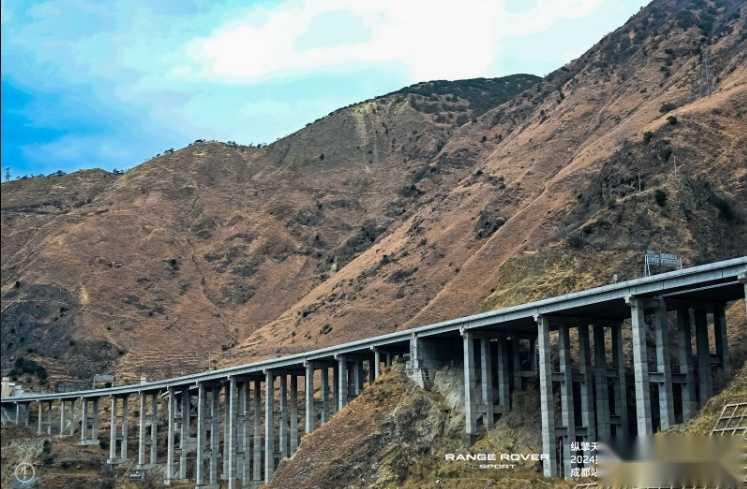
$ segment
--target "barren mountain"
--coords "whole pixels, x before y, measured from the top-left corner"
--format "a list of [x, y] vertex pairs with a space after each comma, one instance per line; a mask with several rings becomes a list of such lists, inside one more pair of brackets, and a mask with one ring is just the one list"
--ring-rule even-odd
[[2, 368], [35, 373], [37, 363], [50, 370], [50, 376], [85, 378], [112, 365], [122, 376], [137, 374], [146, 360], [157, 368], [147, 375], [166, 375], [206, 367], [211, 351], [220, 362], [233, 363], [326, 345], [520, 302], [639, 275], [641, 253], [649, 247], [681, 254], [689, 265], [747, 253], [747, 38], [745, 1], [656, 0], [578, 59], [541, 79], [526, 74], [494, 79], [427, 82], [338, 110], [270, 146], [252, 147], [202, 141], [155, 158], [119, 176], [97, 171], [15, 181], [2, 185]]

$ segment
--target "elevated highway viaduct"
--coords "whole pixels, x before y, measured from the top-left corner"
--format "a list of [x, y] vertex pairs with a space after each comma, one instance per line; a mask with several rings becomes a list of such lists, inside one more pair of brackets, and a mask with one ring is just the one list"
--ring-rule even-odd
[[[597, 441], [615, 445], [630, 442], [689, 419], [729, 375], [730, 362], [725, 310], [731, 302], [746, 298], [747, 256], [595, 288], [297, 354], [237, 366], [151, 382], [74, 392], [28, 394], [0, 399], [5, 421], [34, 426], [41, 435], [80, 436], [81, 443], [97, 443], [101, 403], [110, 404], [109, 463], [115, 464], [134, 459], [142, 472], [163, 464], [166, 481], [193, 480], [196, 487], [217, 486], [222, 480], [229, 488], [254, 487], [271, 480], [278, 463], [296, 450], [300, 437], [326, 422], [380, 374], [381, 369], [397, 361], [405, 362], [408, 375], [427, 389], [434, 371], [448, 364], [462, 366], [464, 377], [465, 434], [477, 436], [512, 408], [512, 393], [526, 389], [539, 389], [544, 475], [568, 477], [583, 467], [572, 458], [572, 442]], [[158, 426], [167, 429], [165, 459], [158, 449]], [[137, 406], [137, 429], [128, 430], [132, 404]]]

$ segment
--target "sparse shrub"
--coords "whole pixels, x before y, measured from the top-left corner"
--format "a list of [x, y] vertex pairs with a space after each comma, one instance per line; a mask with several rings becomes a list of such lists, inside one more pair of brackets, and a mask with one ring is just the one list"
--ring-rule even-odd
[[686, 30], [695, 25], [695, 17], [691, 11], [686, 9], [678, 11], [676, 18], [677, 18], [677, 25], [681, 28]]
[[643, 142], [646, 144], [650, 143], [654, 136], [653, 132], [649, 131], [646, 131], [643, 135]]
[[676, 109], [676, 105], [670, 102], [669, 102], [662, 104], [659, 110], [659, 112], [663, 114], [669, 112], [670, 112], [675, 109]]
[[584, 240], [577, 234], [573, 234], [567, 238], [567, 242], [569, 246], [573, 249], [579, 249], [583, 248], [584, 244]]
[[665, 207], [667, 202], [667, 194], [664, 190], [660, 189], [657, 189], [654, 195], [656, 203], [661, 207]]
[[709, 199], [712, 205], [713, 205], [718, 209], [719, 213], [719, 217], [723, 220], [730, 223], [735, 223], [738, 219], [738, 215], [731, 202], [725, 198], [716, 194], [712, 194]]
[[677, 116], [671, 115], [667, 117], [667, 122], [671, 125], [676, 125], [678, 122]]
[[34, 360], [21, 357], [16, 359], [13, 367], [9, 373], [10, 377], [16, 378], [26, 374], [32, 375], [38, 378], [43, 383], [47, 381], [48, 374], [45, 368]]

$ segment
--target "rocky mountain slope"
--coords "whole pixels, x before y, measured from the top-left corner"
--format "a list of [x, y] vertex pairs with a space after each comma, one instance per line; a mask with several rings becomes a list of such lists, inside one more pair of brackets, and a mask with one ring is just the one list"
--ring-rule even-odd
[[113, 367], [122, 375], [166, 375], [208, 367], [208, 361], [234, 363], [326, 345], [528, 300], [640, 275], [640, 254], [649, 247], [679, 253], [690, 264], [747, 254], [747, 215], [747, 7], [743, 1], [656, 0], [578, 59], [542, 79], [523, 74], [499, 79], [423, 83], [337, 111], [268, 146], [252, 147], [201, 141], [150, 160], [120, 176], [95, 171], [18, 181], [2, 185], [2, 363], [6, 371], [22, 358], [16, 373], [30, 372], [33, 361], [49, 369], [51, 378], [90, 378], [92, 372]]

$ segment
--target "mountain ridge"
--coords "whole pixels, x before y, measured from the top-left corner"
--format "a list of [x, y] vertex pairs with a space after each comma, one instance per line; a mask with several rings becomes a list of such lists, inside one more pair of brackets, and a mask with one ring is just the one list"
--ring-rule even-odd
[[[738, 1], [709, 2], [656, 0], [575, 60], [540, 80], [520, 75], [510, 97], [497, 93], [493, 107], [475, 92], [485, 81], [425, 82], [343, 108], [268, 146], [254, 147], [201, 141], [151, 160], [121, 175], [85, 178], [76, 174], [2, 184], [3, 368], [6, 372], [18, 358], [30, 359], [50, 369], [58, 363], [52, 379], [79, 379], [113, 367], [122, 379], [209, 368], [209, 361], [230, 364], [332, 344], [605, 283], [615, 274], [626, 279], [639, 273], [640, 252], [651, 246], [681, 254], [689, 264], [744, 254], [747, 189], [745, 4]], [[703, 56], [708, 56], [714, 75], [706, 85], [702, 72]], [[28, 210], [34, 206], [60, 215], [39, 215]], [[137, 358], [154, 358], [150, 371]], [[86, 361], [92, 351], [105, 353]]]

